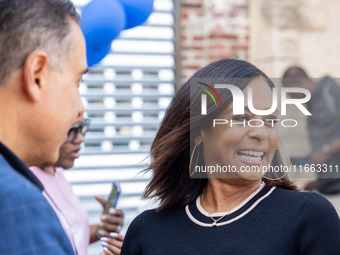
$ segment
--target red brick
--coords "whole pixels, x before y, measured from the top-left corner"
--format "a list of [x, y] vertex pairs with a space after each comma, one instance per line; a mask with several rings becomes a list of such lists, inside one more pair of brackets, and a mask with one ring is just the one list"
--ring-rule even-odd
[[209, 36], [209, 38], [213, 39], [214, 38], [230, 39], [237, 39], [237, 35], [231, 34], [225, 34], [219, 33], [221, 34], [217, 33], [211, 33]]
[[[248, 0], [231, 0], [224, 3], [231, 5], [227, 8], [220, 8], [220, 0], [209, 0], [209, 4], [206, 0], [181, 0], [182, 6], [181, 36], [182, 40], [182, 46], [181, 59], [182, 63], [181, 78], [182, 81], [187, 80], [196, 70], [213, 61], [224, 58], [228, 58], [247, 57], [248, 53], [249, 30], [248, 19]], [[245, 20], [239, 19], [244, 17]], [[207, 31], [208, 27], [211, 30]]]
[[247, 50], [248, 50], [248, 45], [233, 45], [232, 47], [232, 51]]
[[192, 4], [184, 3], [183, 5], [182, 3], [182, 8], [202, 8], [202, 4]]

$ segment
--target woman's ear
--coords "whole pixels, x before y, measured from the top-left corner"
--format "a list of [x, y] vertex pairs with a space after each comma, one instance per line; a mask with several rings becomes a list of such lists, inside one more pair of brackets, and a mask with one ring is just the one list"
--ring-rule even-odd
[[199, 135], [196, 136], [194, 140], [194, 142], [196, 145], [200, 145], [202, 141], [202, 137], [200, 133]]
[[200, 129], [199, 134], [196, 135], [195, 140], [194, 139], [195, 144], [200, 145], [204, 138], [204, 135], [207, 131], [206, 127], [205, 129]]

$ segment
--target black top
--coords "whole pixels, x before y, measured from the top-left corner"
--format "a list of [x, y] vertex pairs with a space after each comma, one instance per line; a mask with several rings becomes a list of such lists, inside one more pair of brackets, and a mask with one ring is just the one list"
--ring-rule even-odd
[[[126, 235], [121, 252], [122, 255], [134, 255], [141, 254], [146, 255], [191, 254], [256, 255], [295, 255], [299, 254], [318, 255], [322, 254], [333, 255], [340, 255], [340, 222], [337, 213], [331, 204], [319, 194], [312, 192], [300, 192], [290, 191], [275, 187], [265, 187], [259, 189], [228, 215], [218, 222], [218, 226], [214, 228], [211, 219], [202, 208], [199, 202], [199, 198], [184, 208], [173, 208], [160, 211], [148, 210], [139, 215], [131, 224]], [[216, 213], [212, 216], [217, 220], [221, 214]]]
[[44, 190], [44, 186], [43, 185], [40, 181], [29, 169], [20, 159], [3, 144], [0, 141], [0, 154], [2, 154], [6, 160], [11, 166], [12, 168], [21, 174], [25, 177], [42, 191]]

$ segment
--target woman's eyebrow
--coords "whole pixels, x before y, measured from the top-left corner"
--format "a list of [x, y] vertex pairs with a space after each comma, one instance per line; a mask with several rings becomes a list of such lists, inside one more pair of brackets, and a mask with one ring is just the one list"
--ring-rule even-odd
[[[246, 107], [245, 105], [244, 110], [249, 111], [250, 111], [247, 105]], [[232, 108], [230, 109], [225, 113], [227, 114], [234, 109]]]
[[[248, 106], [246, 106], [245, 105], [244, 110], [247, 111], [251, 112]], [[229, 109], [225, 114], [229, 114], [228, 113], [233, 110], [233, 108]], [[279, 113], [278, 109], [277, 109], [273, 112], [275, 112]]]

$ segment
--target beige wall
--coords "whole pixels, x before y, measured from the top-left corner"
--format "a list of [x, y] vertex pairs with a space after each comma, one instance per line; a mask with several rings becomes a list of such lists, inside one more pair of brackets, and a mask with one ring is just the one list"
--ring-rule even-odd
[[291, 65], [302, 65], [312, 77], [318, 78], [327, 74], [331, 75], [335, 77], [340, 77], [340, 0], [250, 0], [250, 39], [249, 60], [257, 65], [265, 71], [272, 77], [280, 77], [283, 73], [285, 69]]

